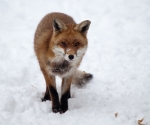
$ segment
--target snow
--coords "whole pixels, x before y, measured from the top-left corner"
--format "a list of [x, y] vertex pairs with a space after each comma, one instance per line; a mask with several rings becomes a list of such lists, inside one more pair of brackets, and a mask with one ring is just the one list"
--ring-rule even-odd
[[[61, 1], [57, 0], [54, 1], [30, 0], [23, 1], [19, 0], [0, 0], [0, 125], [61, 125], [93, 125], [137, 125], [139, 120], [144, 119], [142, 123], [146, 125], [150, 125], [150, 43], [150, 0], [94, 0], [90, 1], [84, 0], [81, 1], [75, 0], [70, 1], [66, 0]], [[87, 52], [81, 64], [80, 69], [84, 70], [93, 74], [95, 78], [83, 88], [78, 88], [72, 85], [71, 92], [72, 97], [69, 101], [69, 110], [63, 114], [55, 114], [51, 112], [51, 101], [41, 102], [45, 89], [45, 82], [33, 50], [33, 41], [35, 29], [43, 16], [51, 12], [62, 12], [71, 15], [77, 23], [87, 19], [91, 21], [91, 25], [88, 33], [89, 45]], [[60, 95], [61, 80], [57, 77], [57, 87]], [[114, 116], [117, 112], [117, 117]]]

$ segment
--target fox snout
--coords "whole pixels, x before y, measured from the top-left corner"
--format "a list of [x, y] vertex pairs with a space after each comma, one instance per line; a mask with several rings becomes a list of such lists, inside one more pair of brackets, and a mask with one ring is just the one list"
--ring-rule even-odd
[[71, 61], [74, 57], [74, 55], [69, 55], [68, 57]]
[[53, 51], [55, 54], [56, 59], [57, 61], [60, 60], [64, 59], [70, 62], [75, 62], [76, 63], [80, 62], [80, 61], [85, 53], [87, 49], [87, 46], [85, 46], [83, 47], [78, 49], [68, 48], [64, 49], [60, 47], [54, 47]]
[[75, 59], [77, 63], [82, 57], [86, 51], [87, 47], [86, 45], [85, 47], [81, 48], [76, 50], [76, 49], [69, 48], [65, 49], [58, 47], [54, 47], [53, 52], [54, 52], [56, 57], [57, 57], [57, 60], [61, 59], [60, 60], [63, 58], [68, 61], [75, 61]]
[[65, 57], [65, 59], [69, 61], [73, 61], [76, 57], [75, 55], [69, 54], [71, 55], [66, 54]]
[[67, 49], [66, 56], [65, 58], [68, 60], [69, 58], [69, 60], [73, 60], [75, 56], [75, 52], [76, 54], [75, 50], [71, 49]]

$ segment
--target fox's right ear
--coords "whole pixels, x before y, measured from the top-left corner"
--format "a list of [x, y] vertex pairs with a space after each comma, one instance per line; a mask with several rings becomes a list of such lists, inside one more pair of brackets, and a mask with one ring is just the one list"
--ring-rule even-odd
[[60, 20], [56, 18], [54, 18], [53, 21], [53, 32], [55, 33], [59, 33], [67, 29], [66, 25]]

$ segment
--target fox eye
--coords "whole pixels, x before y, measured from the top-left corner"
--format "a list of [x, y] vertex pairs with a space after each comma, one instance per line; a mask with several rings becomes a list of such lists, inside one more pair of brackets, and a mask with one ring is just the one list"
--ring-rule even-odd
[[77, 42], [73, 45], [76, 47], [80, 45], [79, 44], [81, 43]]
[[64, 47], [68, 46], [67, 45], [65, 42], [61, 42], [61, 45]]

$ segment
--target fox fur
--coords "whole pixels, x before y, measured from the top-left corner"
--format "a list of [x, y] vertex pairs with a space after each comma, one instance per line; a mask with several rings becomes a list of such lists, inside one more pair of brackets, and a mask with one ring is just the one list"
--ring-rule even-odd
[[[90, 80], [92, 79], [92, 74], [81, 71], [77, 69], [79, 66], [86, 51], [88, 46], [87, 33], [88, 30], [91, 22], [88, 20], [86, 20], [78, 24], [76, 24], [76, 23], [71, 16], [62, 13], [58, 13], [54, 12], [54, 13], [47, 14], [41, 21], [38, 26], [35, 33], [34, 42], [34, 48], [40, 67], [45, 79], [46, 83], [46, 88], [45, 97], [44, 95], [43, 101], [47, 100], [51, 100], [52, 102], [52, 111], [55, 113], [59, 112], [62, 113], [66, 112], [68, 109], [68, 98], [70, 98], [70, 89], [71, 83], [78, 85], [82, 85], [86, 83]], [[59, 75], [62, 79], [61, 96], [60, 102], [59, 99], [58, 94], [56, 89], [55, 76]]]

